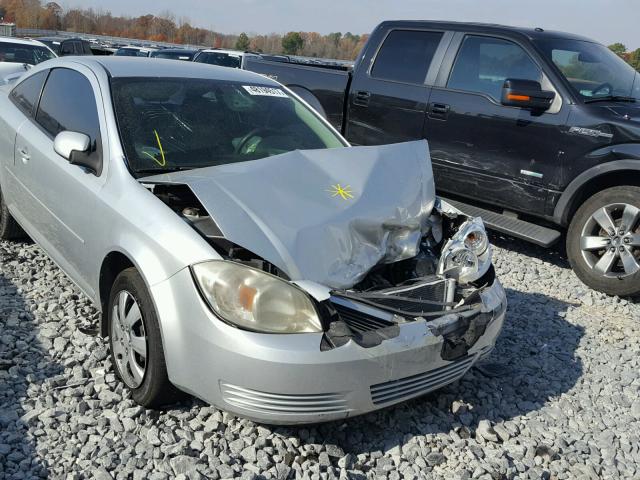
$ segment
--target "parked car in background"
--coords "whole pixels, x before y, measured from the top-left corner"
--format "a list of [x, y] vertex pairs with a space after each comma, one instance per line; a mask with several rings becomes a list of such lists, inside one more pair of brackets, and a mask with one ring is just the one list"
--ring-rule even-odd
[[59, 56], [75, 56], [92, 55], [91, 44], [86, 40], [79, 38], [72, 38], [61, 36], [53, 36], [49, 37], [40, 37], [35, 39], [45, 44]]
[[194, 62], [202, 63], [233, 68], [245, 68], [247, 58], [252, 57], [258, 57], [259, 55], [254, 53], [238, 51], [217, 49], [205, 49], [198, 52], [193, 59]]
[[55, 58], [56, 54], [43, 43], [33, 40], [10, 37], [0, 37], [0, 84], [9, 82], [17, 78], [33, 66], [47, 60]]
[[354, 144], [366, 145], [385, 144], [423, 138], [430, 142], [437, 189], [463, 211], [483, 218], [489, 227], [544, 246], [552, 245], [566, 231], [566, 252], [576, 274], [590, 287], [614, 295], [640, 295], [640, 74], [607, 48], [589, 39], [565, 33], [492, 25], [421, 21], [389, 21], [376, 27], [352, 69], [328, 64], [316, 66], [248, 58], [244, 68], [269, 76], [288, 86], [322, 114]]
[[121, 47], [117, 49], [114, 55], [117, 56], [142, 57], [149, 57], [154, 52], [158, 50], [150, 47], [142, 47], [134, 46], [128, 45], [130, 46]]
[[272, 423], [308, 423], [350, 417], [410, 399], [454, 382], [493, 348], [505, 317], [506, 297], [492, 265], [491, 248], [481, 220], [465, 215], [436, 197], [428, 146], [424, 140], [380, 147], [350, 147], [340, 134], [293, 93], [264, 76], [234, 69], [213, 68], [192, 62], [170, 62], [99, 56], [54, 60], [37, 66], [13, 88], [0, 86], [0, 237], [11, 238], [24, 229], [102, 311], [101, 333], [109, 337], [112, 365], [137, 402], [150, 408], [172, 402], [180, 389], [237, 414]]
[[104, 44], [95, 43], [91, 43], [90, 47], [93, 55], [98, 55], [107, 56], [114, 55], [117, 49]]
[[154, 58], [173, 59], [175, 60], [192, 61], [194, 56], [201, 50], [195, 49], [170, 48], [157, 50], [151, 53], [150, 57]]

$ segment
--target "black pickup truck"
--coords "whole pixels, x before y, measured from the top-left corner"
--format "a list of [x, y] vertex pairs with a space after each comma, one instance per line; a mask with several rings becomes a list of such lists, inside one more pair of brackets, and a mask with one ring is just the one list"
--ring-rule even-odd
[[589, 286], [613, 295], [640, 295], [640, 74], [604, 46], [572, 34], [492, 25], [425, 21], [387, 21], [378, 26], [351, 68], [327, 64], [310, 66], [287, 59], [279, 61], [251, 58], [245, 68], [277, 79], [313, 106], [354, 145], [384, 144], [426, 138], [429, 143], [439, 193], [467, 213], [482, 216], [488, 227], [545, 246], [555, 243], [566, 228], [566, 252], [575, 272]]

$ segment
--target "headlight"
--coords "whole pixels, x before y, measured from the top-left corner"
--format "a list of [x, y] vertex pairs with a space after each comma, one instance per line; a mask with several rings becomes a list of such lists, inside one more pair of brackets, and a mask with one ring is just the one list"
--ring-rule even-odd
[[444, 274], [456, 279], [461, 283], [468, 283], [476, 280], [487, 272], [491, 264], [491, 249], [483, 222], [480, 218], [473, 218], [463, 223], [456, 234], [447, 242], [443, 248], [438, 270], [439, 274]]
[[477, 255], [482, 255], [487, 249], [489, 245], [488, 237], [482, 225], [482, 229], [478, 228], [472, 228], [468, 230], [464, 238], [464, 245], [470, 250]]
[[192, 269], [193, 275], [202, 293], [212, 310], [225, 320], [242, 328], [269, 333], [295, 333], [322, 332], [322, 325], [311, 300], [302, 290], [279, 278], [255, 269], [227, 261], [212, 261], [193, 265]]

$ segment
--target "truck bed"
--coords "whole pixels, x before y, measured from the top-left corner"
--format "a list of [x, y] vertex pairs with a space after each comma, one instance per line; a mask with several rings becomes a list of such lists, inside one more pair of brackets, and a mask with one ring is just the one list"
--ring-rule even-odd
[[316, 64], [311, 64], [309, 60], [304, 62], [296, 59], [269, 60], [255, 57], [247, 57], [244, 69], [267, 76], [290, 88], [317, 110], [325, 114], [326, 118], [339, 132], [342, 128], [342, 121], [344, 113], [345, 93], [348, 89], [351, 78], [351, 66], [313, 60]]

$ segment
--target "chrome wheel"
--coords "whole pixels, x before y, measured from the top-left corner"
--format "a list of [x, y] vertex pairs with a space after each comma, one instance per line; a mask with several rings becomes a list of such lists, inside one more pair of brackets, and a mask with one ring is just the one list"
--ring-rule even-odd
[[147, 341], [144, 324], [139, 306], [136, 300], [128, 291], [123, 290], [118, 293], [112, 306], [111, 327], [111, 344], [116, 365], [119, 373], [126, 385], [131, 388], [137, 388], [142, 384], [147, 366]]
[[615, 203], [601, 207], [592, 214], [583, 227], [580, 240], [580, 246], [584, 260], [597, 273], [606, 277], [622, 278], [640, 272], [640, 209], [630, 204], [622, 203]]

